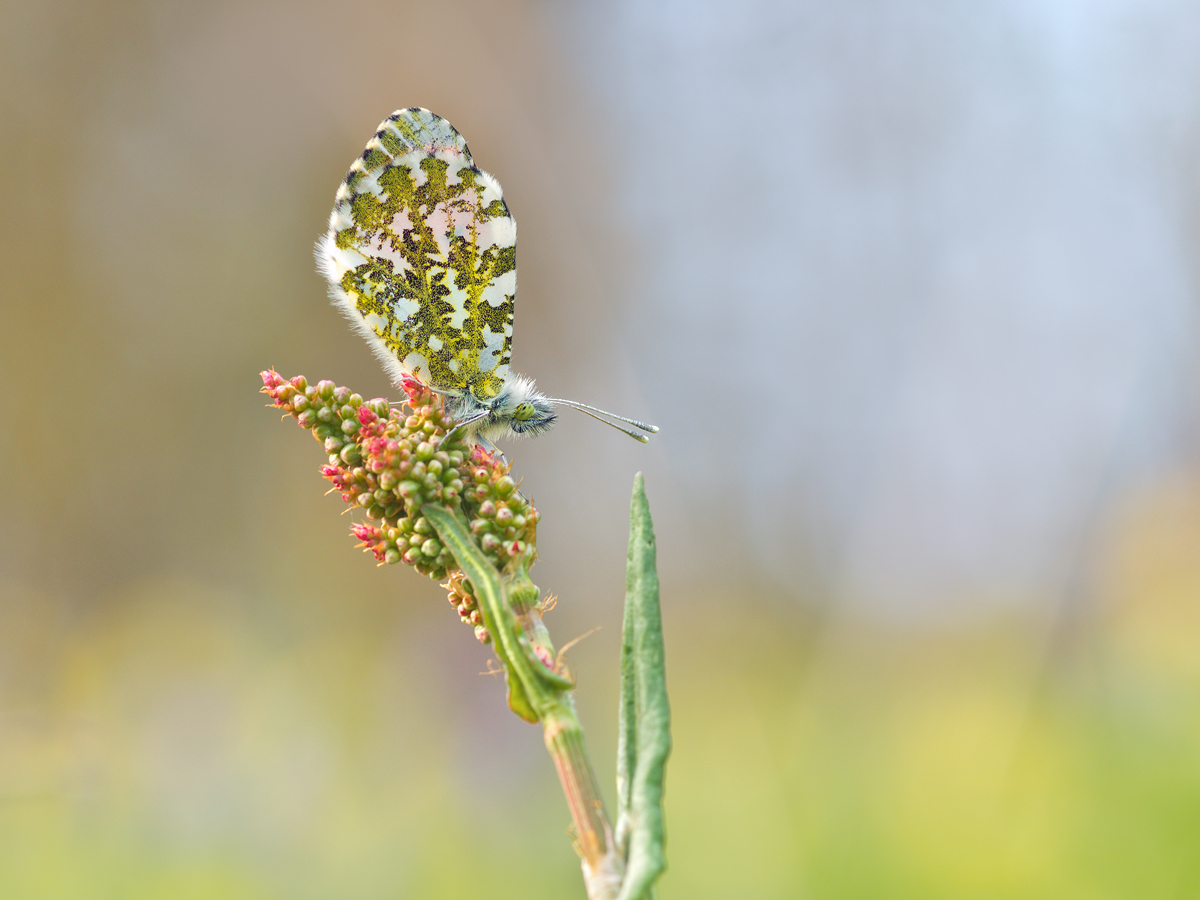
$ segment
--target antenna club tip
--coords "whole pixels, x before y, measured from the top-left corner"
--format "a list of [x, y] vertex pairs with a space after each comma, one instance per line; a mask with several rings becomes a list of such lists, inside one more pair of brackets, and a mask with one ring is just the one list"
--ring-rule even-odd
[[545, 398], [547, 403], [556, 404], [562, 404], [577, 410], [614, 428], [643, 443], [647, 443], [647, 438], [630, 429], [616, 423], [624, 423], [645, 432], [656, 433], [660, 430], [656, 426], [647, 424], [634, 419], [619, 415], [576, 401], [557, 398]]

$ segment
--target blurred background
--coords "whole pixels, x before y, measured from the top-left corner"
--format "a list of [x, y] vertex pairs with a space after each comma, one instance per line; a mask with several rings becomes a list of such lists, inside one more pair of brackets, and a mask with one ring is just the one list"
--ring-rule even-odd
[[521, 232], [514, 366], [549, 392], [659, 423], [663, 432], [646, 448], [567, 410], [551, 435], [506, 449], [543, 517], [535, 581], [561, 599], [547, 620], [559, 645], [601, 626], [569, 654], [595, 762], [611, 802], [626, 515], [633, 472], [643, 470], [658, 532], [675, 747], [667, 778], [668, 856], [661, 898], [1176, 898], [1200, 896], [1200, 328], [1200, 11], [1182, 0], [1055, 2], [452, 0], [436, 3], [41, 1], [0, 10], [1, 381], [8, 386], [0, 449], [0, 896], [7, 898], [583, 897], [564, 804], [539, 731], [508, 714], [488, 657], [433, 583], [357, 552], [341, 504], [318, 475], [322, 449], [258, 395], [260, 369], [332, 379], [368, 397], [398, 394], [329, 303], [311, 258], [339, 181], [380, 120], [400, 106], [423, 105], [450, 119], [502, 185]]

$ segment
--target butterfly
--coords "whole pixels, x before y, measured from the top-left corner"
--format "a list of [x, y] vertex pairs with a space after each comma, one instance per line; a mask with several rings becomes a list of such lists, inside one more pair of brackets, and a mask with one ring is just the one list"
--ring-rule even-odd
[[643, 442], [658, 428], [574, 401], [549, 398], [537, 391], [533, 381], [509, 370], [516, 284], [516, 224], [505, 203], [497, 179], [476, 167], [464, 139], [448, 121], [423, 108], [400, 109], [384, 120], [339, 187], [326, 232], [314, 249], [319, 269], [328, 281], [331, 300], [362, 334], [395, 382], [413, 376], [443, 397], [447, 411], [471, 441], [489, 446], [498, 438], [543, 434], [555, 422], [555, 404], [573, 407]]

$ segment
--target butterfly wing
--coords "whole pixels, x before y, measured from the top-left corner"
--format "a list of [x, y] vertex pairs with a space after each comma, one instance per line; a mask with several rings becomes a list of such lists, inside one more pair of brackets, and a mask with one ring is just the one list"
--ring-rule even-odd
[[394, 381], [408, 373], [451, 395], [469, 392], [482, 401], [495, 397], [508, 377], [516, 279], [515, 258], [516, 226], [504, 202], [498, 181], [475, 166], [466, 143], [449, 122], [422, 108], [396, 111], [384, 121], [339, 188], [327, 233], [316, 245], [317, 264], [329, 282], [331, 299], [358, 326]]

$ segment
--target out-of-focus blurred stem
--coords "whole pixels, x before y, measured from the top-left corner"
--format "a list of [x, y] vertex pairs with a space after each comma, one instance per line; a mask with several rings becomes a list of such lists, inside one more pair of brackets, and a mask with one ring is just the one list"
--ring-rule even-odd
[[[542, 719], [545, 744], [555, 764], [576, 831], [577, 851], [582, 858], [590, 900], [615, 897], [619, 888], [623, 868], [612, 846], [612, 829], [601, 798], [597, 781], [586, 752], [583, 733], [570, 694], [565, 692], [544, 711]], [[619, 866], [614, 878], [605, 876], [614, 869], [614, 865]]]

